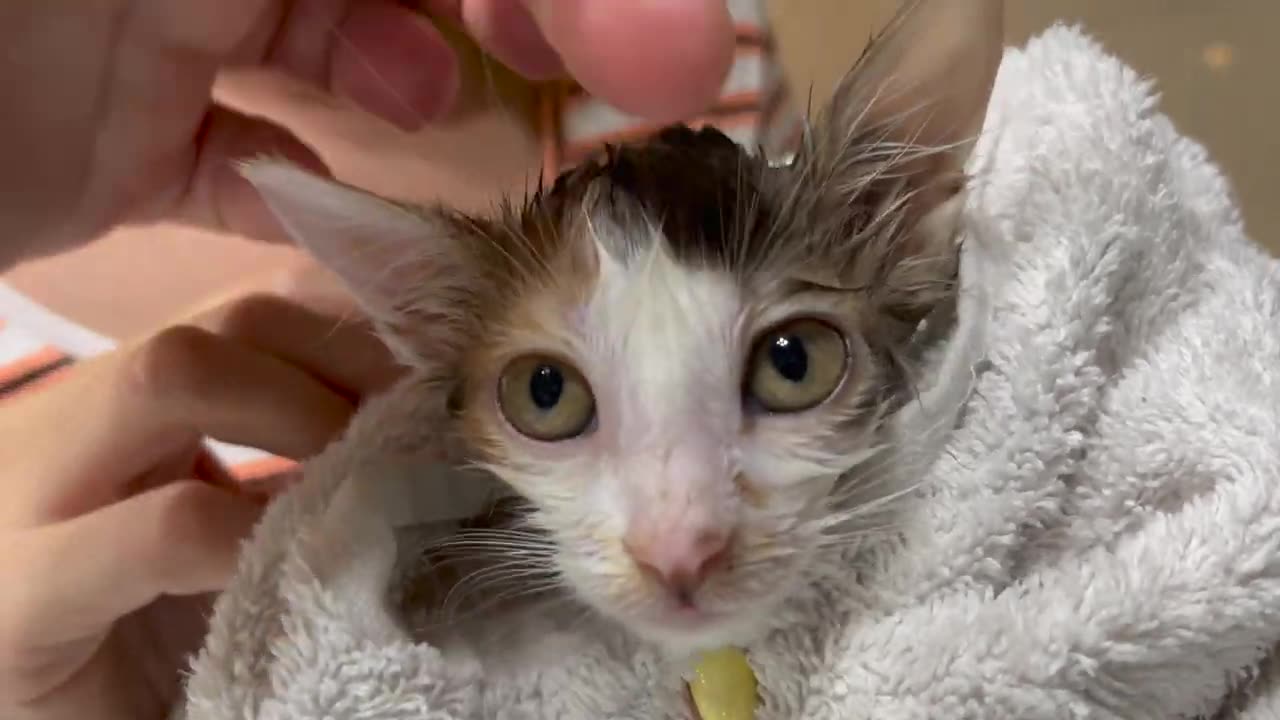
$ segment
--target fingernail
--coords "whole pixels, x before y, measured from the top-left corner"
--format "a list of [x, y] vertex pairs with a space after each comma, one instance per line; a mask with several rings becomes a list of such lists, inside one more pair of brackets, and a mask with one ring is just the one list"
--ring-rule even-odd
[[265, 497], [267, 501], [281, 494], [289, 489], [301, 479], [301, 472], [297, 470], [288, 470], [242, 483], [243, 491], [249, 494]]
[[539, 26], [544, 28], [551, 24], [551, 15], [553, 4], [549, 3], [544, 0], [521, 0], [530, 14], [535, 20]]
[[498, 0], [493, 3], [489, 20], [491, 37], [490, 50], [501, 61], [528, 79], [537, 81], [553, 79], [563, 74], [564, 66], [560, 56], [544, 32], [547, 23], [538, 20], [547, 20], [549, 9], [538, 3], [532, 3], [525, 0]]
[[332, 84], [337, 91], [365, 109], [407, 131], [416, 130], [448, 113], [458, 94], [459, 72], [453, 52], [430, 21], [420, 13], [399, 9], [386, 9], [373, 4], [357, 3], [339, 30], [348, 42], [335, 53], [330, 72]]

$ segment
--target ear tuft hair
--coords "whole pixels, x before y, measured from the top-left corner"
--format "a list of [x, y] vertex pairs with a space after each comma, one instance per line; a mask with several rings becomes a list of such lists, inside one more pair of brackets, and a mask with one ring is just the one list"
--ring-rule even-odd
[[400, 360], [412, 366], [436, 365], [449, 358], [480, 280], [472, 255], [467, 251], [472, 227], [457, 215], [440, 208], [417, 208], [392, 202], [357, 188], [324, 178], [278, 160], [260, 159], [241, 163], [238, 170], [256, 187], [266, 204], [294, 241], [340, 278], [372, 320]]
[[832, 96], [808, 130], [793, 164], [780, 170], [788, 203], [785, 213], [815, 258], [824, 259], [840, 286], [876, 289], [882, 312], [909, 325], [921, 321], [954, 292], [959, 256], [957, 239], [966, 180], [964, 170], [975, 139], [982, 128], [1003, 49], [1003, 3], [999, 0], [913, 0], [905, 5], [838, 84]]

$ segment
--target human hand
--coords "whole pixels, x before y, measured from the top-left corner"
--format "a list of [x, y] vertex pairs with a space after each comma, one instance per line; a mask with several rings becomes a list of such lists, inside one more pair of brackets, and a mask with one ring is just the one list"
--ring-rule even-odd
[[239, 486], [202, 451], [201, 435], [253, 446], [293, 459], [315, 454], [345, 425], [359, 397], [392, 381], [398, 371], [364, 324], [334, 320], [351, 310], [310, 280], [298, 287], [305, 304], [262, 295], [204, 311], [196, 320], [77, 366], [55, 384], [0, 404], [0, 587], [0, 714], [7, 720], [158, 720], [165, 717], [180, 690], [179, 673], [203, 637], [211, 592], [223, 587], [233, 569], [239, 545], [258, 518], [267, 489]]
[[[391, 0], [105, 0], [88, 4], [61, 0], [13, 0], [0, 4], [0, 43], [5, 49], [0, 80], [0, 155], [6, 159], [0, 173], [0, 270], [19, 259], [56, 252], [92, 238], [119, 224], [171, 219], [267, 239], [277, 228], [250, 187], [233, 170], [228, 160], [269, 151], [321, 170], [317, 157], [280, 126], [211, 103], [213, 81], [225, 68], [265, 66], [348, 98], [402, 127], [413, 127], [446, 111], [458, 93], [457, 63], [441, 36], [421, 14]], [[540, 79], [566, 70], [592, 93], [628, 111], [661, 119], [681, 117], [712, 101], [732, 58], [731, 26], [724, 0], [421, 0], [426, 9], [462, 20], [477, 41], [513, 68]]]

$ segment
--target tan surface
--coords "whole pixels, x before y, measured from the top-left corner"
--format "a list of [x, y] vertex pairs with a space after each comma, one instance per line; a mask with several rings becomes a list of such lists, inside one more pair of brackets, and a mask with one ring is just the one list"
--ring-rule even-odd
[[[1273, 42], [1280, 16], [1280, 3], [1263, 0], [1006, 0], [1006, 42], [1017, 46], [1056, 21], [1083, 25], [1086, 31], [1143, 74], [1153, 78], [1163, 95], [1162, 107], [1184, 133], [1204, 143], [1236, 187], [1253, 238], [1280, 253], [1280, 204], [1274, 200], [1280, 181], [1280, 137], [1275, 130], [1280, 114], [1280, 44]], [[870, 31], [891, 16], [897, 0], [769, 0], [785, 63], [790, 74], [799, 82], [813, 81], [817, 98], [861, 52]]]
[[[1235, 184], [1252, 234], [1259, 241], [1280, 252], [1280, 204], [1271, 199], [1280, 180], [1280, 141], [1275, 130], [1280, 106], [1280, 47], [1270, 40], [1280, 16], [1280, 3], [1269, 0], [1008, 0], [1008, 40], [1018, 44], [1056, 19], [1079, 21], [1113, 51], [1156, 80], [1165, 97], [1164, 107], [1184, 131], [1204, 142]], [[110, 335], [132, 334], [172, 318], [175, 313], [210, 294], [292, 262], [291, 251], [205, 234], [161, 228], [119, 232], [85, 250], [22, 267], [7, 279], [60, 312]], [[502, 115], [480, 113], [469, 118], [470, 127], [436, 130], [409, 139], [357, 118], [342, 116], [337, 133], [321, 138], [307, 134], [342, 177], [394, 195], [412, 198], [448, 197], [468, 205], [482, 204], [500, 188], [520, 187], [525, 172], [536, 163], [536, 151], [526, 133], [511, 126]], [[819, 88], [855, 57], [876, 24], [890, 13], [894, 0], [771, 0], [786, 62], [796, 77], [814, 79]], [[467, 144], [458, 140], [469, 131], [477, 132]], [[316, 113], [299, 121], [304, 129]]]

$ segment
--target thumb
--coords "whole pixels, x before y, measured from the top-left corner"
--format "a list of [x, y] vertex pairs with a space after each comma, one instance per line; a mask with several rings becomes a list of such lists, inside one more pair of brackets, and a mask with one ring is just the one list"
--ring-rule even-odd
[[657, 121], [685, 120], [713, 103], [732, 64], [734, 46], [732, 21], [725, 0], [523, 0], [550, 45], [555, 49], [568, 71], [586, 90], [625, 111]]
[[657, 121], [684, 120], [713, 104], [732, 63], [734, 49], [732, 20], [725, 0], [464, 0], [425, 0], [429, 11], [460, 18], [477, 42], [506, 65], [532, 78], [541, 79], [567, 71], [587, 92], [626, 112]]
[[261, 505], [253, 500], [199, 481], [183, 481], [163, 486], [79, 517], [19, 534], [14, 544], [0, 551], [0, 586], [7, 588], [0, 598], [0, 642], [9, 647], [36, 649], [54, 647], [104, 633], [116, 620], [152, 602], [161, 595], [191, 595], [223, 589], [234, 570], [240, 546], [260, 517]]

